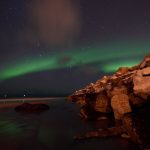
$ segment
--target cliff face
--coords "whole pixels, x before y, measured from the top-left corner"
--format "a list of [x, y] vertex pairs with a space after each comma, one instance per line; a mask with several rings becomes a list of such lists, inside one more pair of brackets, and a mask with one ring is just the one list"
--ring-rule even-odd
[[132, 112], [132, 108], [140, 106], [147, 102], [149, 98], [150, 92], [150, 54], [145, 57], [141, 63], [136, 66], [130, 67], [131, 68], [126, 67], [122, 67], [118, 69], [116, 73], [115, 73], [111, 76], [105, 76], [102, 78], [96, 81], [96, 83], [92, 83], [81, 89], [72, 94], [73, 95], [68, 96], [68, 100], [70, 101], [74, 101], [80, 105], [81, 107], [81, 111], [80, 115], [85, 119], [87, 119], [94, 114], [98, 117], [100, 113], [107, 113], [114, 112], [115, 119], [121, 119], [124, 114], [127, 113]]

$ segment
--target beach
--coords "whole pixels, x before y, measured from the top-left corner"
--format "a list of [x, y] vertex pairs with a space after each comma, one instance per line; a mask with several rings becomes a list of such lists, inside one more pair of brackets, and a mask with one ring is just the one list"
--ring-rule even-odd
[[[44, 97], [42, 102], [47, 104], [50, 108], [49, 110], [42, 113], [36, 114], [32, 114], [18, 113], [14, 111], [14, 107], [20, 104], [21, 98], [19, 103], [15, 102], [12, 103], [10, 98], [8, 102], [1, 104], [3, 107], [0, 108], [1, 112], [0, 113], [0, 143], [1, 149], [10, 150], [27, 150], [25, 149], [32, 150], [34, 149], [39, 150], [59, 149], [72, 150], [84, 150], [82, 149], [90, 150], [92, 149], [97, 150], [101, 149], [102, 150], [109, 150], [113, 149], [122, 150], [133, 150], [138, 148], [128, 140], [117, 137], [108, 138], [100, 139], [90, 139], [82, 141], [74, 141], [73, 138], [75, 135], [99, 128], [103, 128], [111, 126], [112, 124], [111, 120], [103, 120], [99, 122], [89, 122], [81, 120], [79, 116], [79, 108], [73, 103], [69, 102], [65, 99], [58, 98], [46, 100], [48, 99]], [[41, 103], [42, 98], [38, 98], [39, 101], [33, 100], [32, 103]], [[28, 101], [28, 99], [23, 99], [24, 101]], [[17, 99], [12, 99], [15, 100]]]

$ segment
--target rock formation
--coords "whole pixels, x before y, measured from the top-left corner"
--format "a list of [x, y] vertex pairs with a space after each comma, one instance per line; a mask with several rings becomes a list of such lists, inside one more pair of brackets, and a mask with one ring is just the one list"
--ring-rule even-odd
[[74, 101], [80, 105], [81, 107], [81, 111], [80, 116], [86, 119], [90, 118], [92, 112], [93, 113], [109, 113], [113, 112], [114, 114], [115, 119], [121, 119], [122, 116], [126, 113], [132, 112], [132, 108], [142, 105], [148, 101], [148, 98], [150, 94], [150, 55], [147, 55], [144, 59], [139, 65], [133, 67], [127, 68], [129, 67], [122, 67], [118, 69], [116, 73], [115, 73], [111, 76], [105, 76], [102, 78], [96, 81], [96, 83], [92, 83], [88, 85], [84, 88], [75, 92], [71, 95], [67, 97], [69, 101]]
[[17, 112], [26, 113], [38, 113], [43, 112], [49, 109], [49, 106], [45, 104], [36, 104], [24, 103], [20, 105], [15, 107], [15, 111]]
[[[81, 106], [80, 115], [83, 119], [95, 119], [99, 120], [102, 113], [103, 114], [113, 114], [116, 122], [115, 126], [111, 128], [101, 129], [94, 131], [87, 132], [86, 134], [74, 137], [78, 140], [88, 138], [104, 137], [120, 135], [123, 137], [128, 137], [139, 146], [139, 149], [150, 150], [150, 134], [148, 137], [148, 132], [142, 129], [148, 129], [150, 132], [149, 127], [145, 128], [146, 125], [143, 124], [143, 118], [145, 117], [139, 119], [137, 114], [141, 109], [139, 108], [150, 101], [150, 55], [147, 55], [142, 62], [138, 65], [130, 68], [126, 67], [122, 67], [118, 69], [118, 71], [111, 76], [105, 76], [95, 82], [97, 83], [92, 83], [88, 85], [82, 89], [77, 91], [68, 97], [68, 101], [74, 101]], [[150, 115], [147, 112], [146, 115]], [[119, 125], [116, 123], [119, 122]]]

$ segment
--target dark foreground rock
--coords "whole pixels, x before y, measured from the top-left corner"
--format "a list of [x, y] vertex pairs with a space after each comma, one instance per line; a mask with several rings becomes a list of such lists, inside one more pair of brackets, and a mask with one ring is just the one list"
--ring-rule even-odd
[[15, 111], [17, 112], [28, 113], [38, 113], [43, 112], [47, 110], [49, 110], [49, 106], [45, 104], [36, 104], [24, 103], [20, 105], [15, 107]]

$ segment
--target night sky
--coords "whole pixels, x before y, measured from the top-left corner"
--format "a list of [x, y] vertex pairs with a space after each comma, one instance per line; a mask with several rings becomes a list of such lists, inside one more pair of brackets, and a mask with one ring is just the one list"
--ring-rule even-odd
[[120, 66], [132, 66], [140, 62], [144, 56], [150, 52], [150, 1], [148, 0], [74, 0], [12, 0], [1, 0], [0, 3], [0, 81], [0, 98], [19, 96], [24, 96], [28, 97], [33, 96], [64, 96], [82, 87], [91, 82], [94, 82], [105, 74], [111, 74]]

